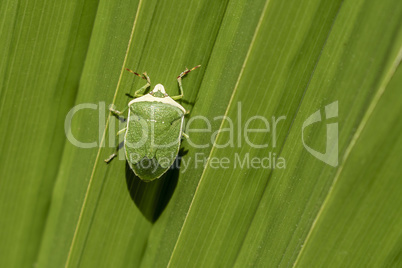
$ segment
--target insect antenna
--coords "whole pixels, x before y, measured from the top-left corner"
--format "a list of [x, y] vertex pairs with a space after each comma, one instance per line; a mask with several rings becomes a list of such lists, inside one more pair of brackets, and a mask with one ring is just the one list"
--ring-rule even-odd
[[146, 77], [143, 76], [131, 70], [132, 69], [125, 68], [126, 70], [134, 74], [135, 75], [136, 75], [141, 78], [145, 80], [147, 80]]
[[190, 72], [202, 66], [200, 65], [198, 65], [194, 67], [191, 69], [187, 69], [186, 67], [186, 70], [181, 73], [177, 78], [177, 79], [181, 78]]

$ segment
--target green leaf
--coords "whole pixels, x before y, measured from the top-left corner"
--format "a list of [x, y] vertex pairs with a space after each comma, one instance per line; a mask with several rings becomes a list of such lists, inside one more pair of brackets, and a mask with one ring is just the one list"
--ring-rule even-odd
[[[42, 267], [198, 267], [291, 266], [296, 267], [401, 266], [400, 168], [398, 164], [402, 161], [401, 110], [402, 6], [395, 0], [376, 2], [368, 0], [302, 1], [259, 0], [221, 1], [162, 1], [150, 0], [69, 2], [58, 4], [39, 0], [31, 3], [7, 1], [1, 4], [2, 21], [0, 35], [1, 50], [0, 55], [1, 99], [0, 214], [2, 225], [0, 233], [0, 267], [23, 267], [35, 265]], [[121, 154], [108, 165], [104, 161], [116, 148], [116, 132], [124, 125], [107, 110], [111, 103], [121, 110], [130, 100], [127, 96], [145, 84], [144, 80], [124, 70], [129, 68], [139, 73], [148, 72], [153, 86], [161, 82], [171, 96], [178, 93], [177, 77], [184, 69], [202, 65], [183, 79], [184, 99], [181, 103], [190, 113], [186, 120], [188, 140], [183, 140], [179, 155], [180, 168], [169, 171], [160, 179], [146, 183], [135, 177]], [[87, 148], [77, 146], [77, 141], [92, 145]], [[314, 114], [318, 121], [308, 124]]]
[[69, 1], [62, 4], [48, 1], [1, 1], [0, 6], [1, 21], [0, 26], [0, 112], [1, 116], [0, 125], [0, 217], [1, 221], [0, 240], [0, 267], [30, 267], [36, 260], [40, 245], [53, 188], [60, 163], [65, 137], [63, 124], [66, 113], [74, 103], [91, 32], [97, 5], [97, 1]]
[[[402, 126], [399, 119], [401, 112], [402, 94], [400, 94], [400, 86], [402, 82], [402, 69], [400, 64], [394, 74], [394, 69], [389, 70], [385, 83], [381, 85], [377, 96], [373, 100], [359, 129], [356, 133], [354, 140], [342, 166], [338, 169], [332, 185], [306, 238], [304, 247], [299, 254], [294, 266], [325, 265], [333, 262], [339, 266], [382, 266], [387, 267], [400, 266], [402, 262], [400, 255], [400, 231], [398, 227], [402, 225], [402, 219], [397, 210], [402, 204], [399, 185], [400, 175], [400, 153], [402, 149], [402, 140], [401, 136]], [[373, 132], [378, 134], [373, 136]]]

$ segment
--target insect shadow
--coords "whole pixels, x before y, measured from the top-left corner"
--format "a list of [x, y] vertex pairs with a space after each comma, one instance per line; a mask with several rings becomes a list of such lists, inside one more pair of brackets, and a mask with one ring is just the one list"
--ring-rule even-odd
[[125, 170], [127, 187], [132, 200], [141, 212], [150, 222], [154, 223], [165, 209], [171, 198], [177, 185], [180, 168], [181, 160], [182, 157], [188, 153], [181, 148], [178, 155], [178, 156], [170, 169], [160, 178], [150, 182], [145, 182], [135, 175], [129, 166], [128, 162], [126, 160], [126, 166]]

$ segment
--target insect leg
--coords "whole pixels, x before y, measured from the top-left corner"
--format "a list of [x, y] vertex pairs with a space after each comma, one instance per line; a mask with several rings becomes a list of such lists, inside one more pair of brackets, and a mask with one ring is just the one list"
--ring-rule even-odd
[[115, 154], [114, 152], [113, 154], [109, 156], [110, 157], [104, 160], [108, 165], [117, 155], [117, 153], [119, 150], [120, 149], [124, 146], [124, 141], [122, 141], [116, 148]]
[[179, 86], [180, 91], [180, 95], [170, 97], [174, 100], [178, 100], [182, 98], [184, 94], [183, 91], [182, 83], [181, 81], [183, 76], [184, 76], [188, 73], [200, 67], [202, 65], [197, 65], [191, 69], [187, 69], [187, 67], [177, 78], [177, 79]]
[[181, 135], [185, 138], [188, 139], [189, 139], [189, 137], [186, 133], [182, 131]]
[[117, 132], [117, 135], [119, 135], [125, 132], [127, 128], [128, 127], [126, 127], [122, 129]]
[[142, 96], [145, 95], [145, 92], [148, 87], [150, 87], [151, 83], [149, 76], [144, 72], [143, 75], [147, 81], [146, 85], [145, 85], [139, 89], [140, 90], [135, 91], [134, 96], [134, 98], [137, 98]]
[[128, 95], [130, 97], [135, 98], [143, 96], [145, 91], [151, 84], [151, 82], [149, 76], [148, 76], [145, 71], [142, 76], [139, 74], [135, 72], [130, 69], [126, 68], [126, 70], [143, 79], [147, 80], [147, 84], [146, 85], [142, 87], [134, 93], [134, 96], [132, 96], [128, 94], [125, 95]]
[[114, 108], [115, 107], [112, 103], [112, 105], [110, 105], [109, 110], [111, 113], [118, 116], [124, 113], [128, 108], [128, 106], [126, 107], [121, 111], [119, 111]]
[[108, 165], [117, 155], [116, 153], [113, 153], [113, 154], [109, 156], [110, 157], [104, 160]]
[[[104, 160], [107, 164], [111, 162], [117, 155], [118, 151], [124, 146], [124, 141], [123, 141], [119, 143], [115, 150], [115, 154], [114, 152], [113, 154], [109, 156], [110, 157]], [[118, 139], [118, 135], [119, 135], [125, 132], [127, 128], [126, 126], [125, 128], [124, 128], [117, 132], [116, 138], [117, 137]]]

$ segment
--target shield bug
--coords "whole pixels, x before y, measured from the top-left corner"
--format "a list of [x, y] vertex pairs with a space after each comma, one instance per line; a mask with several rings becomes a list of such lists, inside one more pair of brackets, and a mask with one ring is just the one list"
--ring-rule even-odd
[[[126, 126], [116, 134], [124, 134], [124, 147], [126, 159], [130, 167], [139, 178], [145, 181], [151, 181], [161, 177], [169, 168], [175, 160], [178, 153], [182, 136], [187, 136], [183, 131], [184, 116], [188, 112], [175, 100], [180, 100], [183, 96], [182, 77], [201, 66], [199, 65], [191, 69], [187, 69], [180, 74], [177, 78], [180, 91], [180, 95], [170, 97], [166, 92], [162, 84], [158, 84], [149, 93], [145, 94], [146, 90], [152, 85], [149, 77], [146, 72], [141, 75], [129, 69], [126, 70], [146, 80], [146, 85], [137, 90], [133, 96], [128, 95], [133, 98], [125, 109], [120, 112], [112, 107], [109, 109], [111, 113], [117, 116], [122, 115], [128, 108], [128, 116], [126, 120]], [[104, 161], [108, 164], [117, 154], [118, 146], [115, 153]]]

